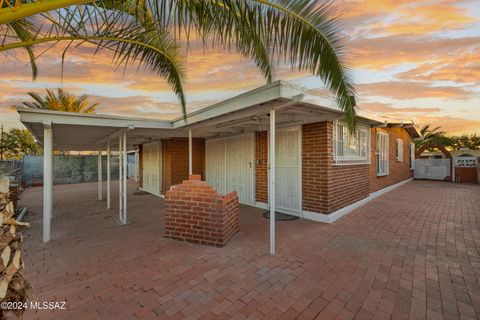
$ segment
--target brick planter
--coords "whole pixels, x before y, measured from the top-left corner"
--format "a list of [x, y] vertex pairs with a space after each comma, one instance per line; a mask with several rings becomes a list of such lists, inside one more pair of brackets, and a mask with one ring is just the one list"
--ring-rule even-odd
[[165, 237], [176, 240], [206, 245], [222, 247], [239, 231], [239, 206], [238, 197], [236, 192], [232, 192], [226, 195], [221, 195], [212, 187], [208, 185], [206, 181], [201, 181], [201, 175], [192, 175], [189, 180], [186, 180], [181, 184], [173, 186], [166, 192], [165, 197], [166, 210], [165, 217]]

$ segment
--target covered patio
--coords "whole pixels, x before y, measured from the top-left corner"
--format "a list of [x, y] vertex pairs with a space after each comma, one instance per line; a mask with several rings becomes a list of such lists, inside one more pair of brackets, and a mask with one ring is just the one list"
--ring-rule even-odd
[[54, 212], [52, 222], [52, 235], [55, 241], [42, 243], [42, 187], [29, 188], [21, 196], [20, 205], [29, 207], [30, 229], [25, 230], [25, 276], [32, 284], [32, 301], [66, 301], [67, 310], [26, 310], [25, 319], [217, 319], [244, 318], [267, 319], [394, 319], [399, 318], [422, 319], [474, 319], [480, 317], [480, 241], [479, 208], [480, 204], [480, 186], [427, 181], [413, 181], [372, 201], [333, 224], [321, 224], [302, 219], [286, 222], [277, 222], [277, 256], [268, 255], [269, 244], [268, 221], [261, 216], [264, 210], [241, 205], [240, 218], [240, 232], [223, 248], [206, 247], [179, 242], [163, 238], [163, 199], [152, 195], [134, 195], [135, 183], [128, 183], [129, 217], [133, 224], [120, 228], [115, 224], [118, 195], [112, 195], [112, 210], [106, 210], [105, 201], [97, 200], [97, 183], [54, 186]]

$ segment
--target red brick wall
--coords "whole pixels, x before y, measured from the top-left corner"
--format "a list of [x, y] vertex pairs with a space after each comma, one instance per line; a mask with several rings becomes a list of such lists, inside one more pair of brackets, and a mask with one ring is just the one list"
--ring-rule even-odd
[[325, 213], [329, 213], [339, 209], [366, 197], [369, 193], [368, 170], [368, 165], [335, 165], [333, 158], [333, 122], [322, 122], [302, 126], [302, 149], [303, 153], [302, 170], [303, 210]]
[[475, 167], [455, 167], [455, 180], [456, 182], [467, 183], [476, 183], [477, 181], [477, 168]]
[[[412, 141], [411, 137], [405, 129], [401, 128], [371, 128], [371, 155], [370, 178], [370, 193], [374, 192], [386, 187], [413, 177], [413, 172], [410, 168], [409, 157], [410, 156], [409, 149], [409, 145]], [[385, 176], [377, 176], [376, 145], [376, 135], [379, 130], [389, 134], [389, 174]], [[403, 161], [396, 161], [396, 139], [400, 137], [403, 141]]]
[[332, 145], [330, 142], [332, 137], [332, 126], [325, 122], [305, 125], [302, 126], [302, 189], [303, 197], [302, 202], [303, 210], [318, 212], [328, 212], [329, 208], [329, 179], [331, 163]]
[[329, 200], [328, 213], [335, 211], [369, 196], [369, 164], [364, 164], [362, 165], [333, 165], [331, 169], [332, 171], [332, 177], [329, 186]]
[[220, 246], [224, 246], [239, 230], [239, 202], [236, 192], [232, 192], [227, 195], [223, 196], [219, 194], [210, 186], [205, 182], [200, 180], [200, 175], [193, 175], [187, 180], [180, 184], [172, 186], [170, 190], [166, 192], [165, 199], [166, 208], [165, 219], [165, 237], [181, 241], [207, 245]]
[[[188, 138], [172, 138], [164, 140], [163, 161], [162, 195], [171, 187], [170, 186], [181, 183], [184, 180], [188, 179]], [[193, 173], [196, 174], [204, 175], [205, 171], [205, 139], [198, 138], [194, 138], [192, 142], [193, 164]]]
[[[401, 128], [372, 129], [372, 145], [371, 164], [353, 165], [335, 165], [333, 158], [333, 122], [322, 122], [302, 126], [302, 191], [303, 195], [302, 204], [303, 210], [324, 213], [330, 213], [362, 199], [366, 197], [372, 192], [412, 177], [412, 172], [409, 168], [409, 144], [412, 140], [406, 130]], [[268, 202], [267, 170], [268, 152], [268, 141], [267, 132], [259, 132], [256, 136], [256, 159], [262, 162], [256, 166], [256, 200], [262, 202]], [[376, 130], [383, 130], [389, 132], [390, 174], [384, 177], [376, 177]], [[402, 138], [404, 142], [404, 161], [400, 162], [396, 160], [396, 138]]]
[[256, 201], [261, 202], [268, 203], [268, 168], [267, 170], [268, 162], [268, 143], [267, 130], [262, 132], [257, 132], [255, 136], [255, 153], [256, 165], [255, 169], [256, 193]]
[[[401, 128], [371, 129], [371, 165], [335, 165], [333, 159], [333, 122], [322, 122], [302, 126], [302, 187], [303, 197], [302, 202], [303, 210], [324, 213], [330, 213], [368, 196], [368, 194], [411, 177], [413, 172], [409, 169], [409, 144], [412, 140], [406, 130]], [[172, 185], [179, 184], [188, 177], [188, 138], [172, 138], [163, 141], [163, 170], [162, 193], [166, 192]], [[267, 131], [256, 132], [255, 147], [256, 168], [255, 172], [256, 188], [256, 201], [268, 203], [268, 140]], [[376, 134], [377, 130], [386, 131], [389, 135], [389, 144], [390, 166], [389, 175], [384, 177], [376, 177]], [[204, 175], [205, 169], [205, 139], [193, 139], [193, 173]], [[396, 138], [402, 138], [404, 142], [404, 158], [402, 163], [396, 160]]]

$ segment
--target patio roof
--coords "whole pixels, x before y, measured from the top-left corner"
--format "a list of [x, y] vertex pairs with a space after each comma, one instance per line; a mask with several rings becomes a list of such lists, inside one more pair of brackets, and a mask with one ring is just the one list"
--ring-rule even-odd
[[[190, 129], [193, 136], [207, 138], [245, 132], [250, 132], [267, 129], [269, 122], [268, 115], [272, 108], [277, 110], [276, 122], [280, 125], [290, 123], [308, 123], [340, 119], [344, 114], [332, 98], [306, 95], [303, 89], [284, 81], [277, 81], [188, 114], [186, 118], [181, 117], [174, 120], [157, 120], [99, 114], [84, 114], [18, 107], [17, 111], [20, 115], [20, 120], [33, 134], [40, 143], [43, 141], [44, 126], [51, 126], [53, 131], [53, 148], [58, 150], [73, 151], [90, 151], [106, 145], [108, 139], [113, 141], [123, 133], [127, 131], [127, 145], [129, 149], [136, 145], [145, 143], [152, 140], [173, 137], [187, 137]], [[399, 126], [405, 127], [413, 137], [421, 136], [412, 121], [405, 121], [388, 119], [359, 110], [358, 115], [359, 121], [366, 123], [374, 127]]]

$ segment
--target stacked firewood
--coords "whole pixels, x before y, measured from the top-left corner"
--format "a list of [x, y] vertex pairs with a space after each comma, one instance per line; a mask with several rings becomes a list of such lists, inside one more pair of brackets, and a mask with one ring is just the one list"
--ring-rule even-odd
[[[22, 227], [29, 227], [28, 223], [18, 221], [13, 218], [15, 213], [13, 204], [10, 200], [8, 194], [4, 193], [0, 193], [0, 302], [12, 302], [18, 304], [24, 304], [27, 302], [29, 285], [20, 273], [24, 266], [21, 256], [22, 234], [17, 230]], [[24, 309], [20, 309], [10, 310], [18, 316], [23, 314]], [[0, 319], [4, 318], [8, 310], [2, 309], [0, 312]]]

